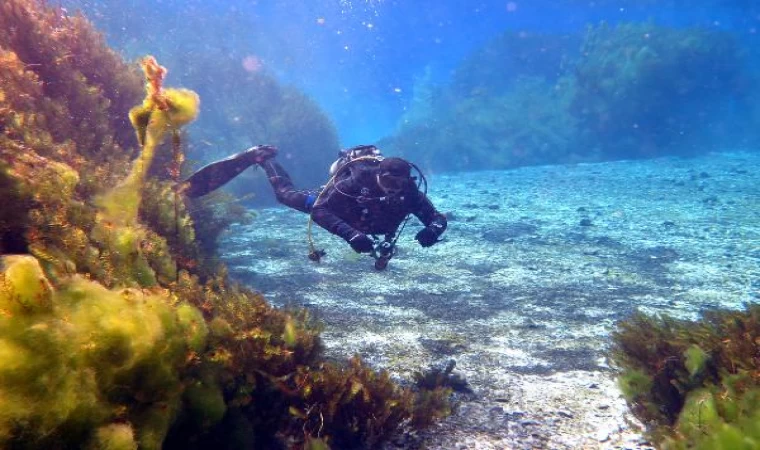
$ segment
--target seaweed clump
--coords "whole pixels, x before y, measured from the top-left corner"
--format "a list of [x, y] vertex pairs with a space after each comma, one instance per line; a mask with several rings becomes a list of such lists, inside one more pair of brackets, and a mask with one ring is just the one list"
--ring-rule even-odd
[[[188, 91], [163, 89], [164, 70], [152, 58], [142, 60], [143, 76], [106, 47], [102, 38], [83, 16], [71, 16], [38, 0], [6, 0], [0, 6], [0, 192], [8, 195], [0, 218], [3, 252], [15, 251], [0, 261], [0, 447], [25, 449], [44, 448], [207, 448], [212, 445], [230, 448], [274, 448], [285, 445], [324, 449], [332, 441], [358, 446], [381, 441], [411, 422], [423, 426], [446, 412], [446, 392], [411, 392], [356, 360], [346, 364], [325, 363], [319, 334], [322, 327], [304, 312], [274, 309], [262, 296], [229, 281], [224, 267], [206, 263], [216, 255], [203, 253], [195, 241], [196, 228], [177, 182], [183, 156], [180, 127], [196, 117], [199, 99]], [[314, 406], [333, 415], [321, 428], [292, 413]], [[149, 169], [152, 161], [171, 161], [167, 173]]]
[[640, 313], [622, 323], [614, 334], [613, 361], [621, 369], [620, 386], [635, 415], [645, 423], [654, 441], [664, 449], [720, 449], [757, 448], [760, 440], [760, 374], [760, 305], [748, 305], [744, 311], [706, 311], [702, 320], [694, 322], [674, 319], [666, 316], [650, 317]]
[[387, 371], [375, 372], [363, 365], [358, 357], [353, 357], [346, 368], [327, 364], [312, 369], [303, 367], [298, 370], [291, 384], [294, 401], [289, 408], [289, 413], [296, 419], [295, 424], [307, 437], [318, 438], [326, 437], [323, 442], [338, 448], [374, 448], [407, 422], [417, 427], [428, 426], [435, 419], [449, 414], [449, 408], [444, 400], [451, 392], [447, 389], [439, 387], [417, 391], [402, 388], [392, 381]]
[[202, 315], [198, 309], [163, 292], [150, 293], [132, 289], [109, 290], [97, 283], [76, 275], [56, 288], [46, 278], [37, 259], [29, 255], [4, 256], [0, 276], [0, 408], [0, 444], [21, 448], [49, 448], [74, 447], [111, 448], [104, 443], [115, 440], [120, 443], [117, 448], [160, 448], [179, 405], [183, 391], [183, 369], [188, 366], [187, 355], [205, 348], [208, 332]]
[[139, 75], [103, 44], [103, 40], [84, 18], [68, 16], [55, 9], [41, 7], [39, 2], [12, 0], [0, 4], [0, 162], [0, 184], [4, 192], [13, 191], [7, 211], [15, 211], [12, 216], [0, 218], [0, 232], [7, 247], [30, 252], [63, 273], [92, 270], [101, 266], [99, 249], [87, 237], [95, 211], [84, 201], [104, 186], [114, 183], [122, 174], [134, 152], [131, 133], [125, 117], [119, 118], [113, 112], [136, 101], [141, 91]]
[[[109, 209], [98, 205], [98, 199], [124, 181], [146, 155], [131, 163], [141, 150], [126, 112], [140, 101], [145, 91], [138, 67], [125, 63], [118, 54], [107, 47], [103, 38], [83, 16], [69, 14], [38, 0], [10, 0], [0, 4], [0, 190], [6, 203], [0, 215], [0, 252], [29, 252], [40, 259], [54, 277], [83, 272], [110, 288], [120, 285], [150, 286], [176, 279], [176, 268], [202, 270], [208, 275], [214, 271], [213, 244], [202, 248], [197, 244], [188, 207], [176, 200], [173, 189], [179, 170], [175, 164], [166, 172], [145, 180], [141, 190], [155, 195], [145, 202], [141, 196], [132, 198], [128, 222], [136, 223], [135, 210], [143, 227], [124, 227], [117, 233], [112, 225], [115, 221], [127, 219], [114, 212], [104, 221], [97, 220]], [[196, 216], [203, 217], [206, 229], [229, 222], [224, 205], [193, 205]], [[157, 151], [159, 160], [167, 152], [162, 144]], [[181, 155], [174, 154], [167, 158], [181, 164]], [[142, 267], [136, 270], [133, 259], [137, 259]]]

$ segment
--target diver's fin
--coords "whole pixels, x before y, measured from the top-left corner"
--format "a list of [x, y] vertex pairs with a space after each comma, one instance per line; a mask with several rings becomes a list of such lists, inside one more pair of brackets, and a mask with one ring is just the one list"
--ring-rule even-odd
[[184, 192], [188, 197], [193, 198], [199, 197], [207, 194], [222, 186], [230, 181], [247, 168], [254, 164], [262, 162], [269, 158], [273, 157], [277, 151], [275, 147], [267, 146], [256, 146], [221, 160], [213, 162], [203, 167], [190, 176], [184, 183], [187, 186]]

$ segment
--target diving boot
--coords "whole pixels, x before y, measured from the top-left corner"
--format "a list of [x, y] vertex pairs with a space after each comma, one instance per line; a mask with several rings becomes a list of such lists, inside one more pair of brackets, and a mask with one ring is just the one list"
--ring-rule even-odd
[[188, 197], [193, 198], [199, 197], [207, 194], [217, 189], [230, 181], [243, 171], [252, 165], [257, 164], [261, 164], [277, 155], [277, 147], [266, 145], [261, 145], [252, 147], [242, 152], [233, 155], [222, 160], [213, 162], [203, 167], [190, 176], [184, 183], [186, 187], [184, 192]]

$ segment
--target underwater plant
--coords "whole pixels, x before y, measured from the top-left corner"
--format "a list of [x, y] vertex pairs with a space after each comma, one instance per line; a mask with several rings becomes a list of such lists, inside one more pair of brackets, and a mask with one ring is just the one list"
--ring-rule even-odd
[[[471, 170], [500, 169], [551, 162], [563, 162], [576, 160], [577, 124], [569, 109], [574, 95], [574, 83], [565, 68], [578, 38], [568, 35], [537, 35], [506, 32], [472, 53], [456, 68], [452, 82], [436, 87], [417, 84], [414, 91], [425, 91], [425, 115], [417, 114], [404, 117], [395, 134], [380, 142], [394, 153], [414, 159], [422, 167], [434, 170]], [[448, 157], [440, 158], [443, 151]]]
[[146, 78], [146, 95], [142, 104], [134, 107], [129, 111], [130, 122], [135, 130], [141, 150], [139, 157], [133, 162], [131, 170], [127, 178], [116, 187], [101, 197], [98, 202], [104, 216], [103, 220], [122, 225], [132, 225], [137, 221], [138, 211], [142, 199], [141, 190], [158, 147], [164, 140], [167, 134], [171, 134], [177, 161], [177, 167], [174, 174], [176, 183], [178, 181], [181, 156], [179, 152], [180, 128], [196, 118], [199, 111], [199, 96], [192, 91], [181, 89], [163, 89], [163, 81], [167, 70], [158, 64], [153, 56], [147, 56], [140, 62]]
[[3, 241], [12, 243], [13, 251], [28, 251], [44, 261], [47, 269], [59, 274], [90, 273], [103, 277], [101, 251], [88, 235], [96, 211], [86, 200], [104, 186], [115, 182], [122, 174], [132, 153], [127, 140], [134, 140], [126, 119], [114, 119], [113, 109], [122, 106], [131, 98], [139, 98], [139, 77], [103, 41], [84, 18], [64, 15], [52, 8], [41, 8], [39, 2], [12, 0], [0, 5], [0, 133], [1, 184], [14, 191], [9, 206], [15, 212], [2, 220]]
[[362, 364], [358, 357], [353, 357], [346, 368], [330, 364], [323, 364], [314, 369], [300, 367], [291, 384], [293, 395], [297, 400], [289, 406], [289, 413], [296, 419], [295, 423], [308, 439], [313, 438], [324, 439], [325, 443], [341, 449], [362, 448], [374, 448], [388, 438], [405, 423], [409, 422], [418, 427], [428, 425], [435, 419], [446, 415], [450, 412], [447, 400], [451, 390], [441, 387], [423, 389], [416, 393], [411, 388], [401, 388], [392, 381], [389, 374], [384, 371], [377, 373]]
[[0, 428], [0, 446], [18, 448], [107, 448], [101, 443], [114, 440], [120, 442], [118, 448], [134, 448], [159, 449], [179, 405], [183, 389], [183, 372], [196, 363], [189, 355], [204, 348], [208, 331], [201, 312], [188, 304], [171, 298], [167, 292], [150, 293], [131, 289], [109, 290], [97, 283], [77, 275], [56, 286], [50, 283], [37, 259], [28, 255], [2, 257], [0, 277]]
[[[25, 449], [46, 448], [138, 449], [226, 447], [231, 448], [274, 447], [289, 442], [308, 448], [326, 448], [328, 437], [343, 433], [337, 425], [318, 436], [305, 436], [289, 407], [301, 407], [307, 393], [290, 384], [300, 373], [315, 377], [313, 392], [326, 399], [343, 388], [337, 376], [322, 384], [320, 374], [346, 370], [342, 364], [325, 364], [320, 336], [321, 326], [305, 312], [274, 309], [261, 295], [230, 282], [224, 266], [216, 264], [212, 245], [198, 245], [198, 233], [211, 229], [215, 234], [229, 219], [219, 198], [186, 203], [177, 184], [183, 157], [179, 127], [196, 116], [198, 98], [188, 91], [164, 89], [161, 84], [165, 71], [151, 58], [141, 60], [146, 83], [143, 87], [137, 70], [109, 49], [90, 23], [81, 15], [72, 16], [39, 0], [7, 0], [0, 5], [0, 191], [6, 198], [0, 217], [0, 308], [0, 447]], [[360, 410], [341, 409], [340, 418], [380, 416], [401, 389], [366, 366], [346, 363], [368, 380], [380, 380], [374, 401]], [[448, 411], [447, 396], [428, 394], [409, 411], [421, 427]], [[376, 442], [401, 428], [404, 423], [388, 420], [379, 434], [356, 432], [359, 440], [372, 436]], [[215, 223], [196, 226], [192, 217], [204, 217]], [[168, 161], [168, 170], [155, 168], [157, 161]], [[161, 145], [171, 135], [171, 146]]]
[[[151, 244], [146, 228], [138, 225], [138, 211], [142, 204], [143, 190], [150, 167], [158, 148], [167, 135], [171, 133], [175, 163], [172, 173], [174, 188], [171, 194], [173, 206], [173, 230], [175, 239], [183, 243], [183, 248], [192, 248], [192, 226], [186, 213], [181, 216], [181, 201], [179, 189], [179, 175], [182, 158], [180, 139], [180, 128], [196, 118], [199, 110], [199, 97], [194, 92], [182, 89], [164, 89], [162, 84], [167, 70], [158, 64], [154, 57], [148, 56], [140, 62], [145, 75], [146, 96], [142, 103], [129, 111], [129, 117], [142, 150], [125, 179], [107, 192], [97, 197], [94, 202], [98, 205], [97, 224], [93, 231], [100, 243], [108, 248], [113, 248], [111, 262], [115, 269], [128, 276], [120, 278], [122, 282], [136, 281], [140, 286], [151, 286], [157, 284], [154, 272], [162, 272], [170, 278], [178, 276], [173, 272], [170, 253], [164, 249], [168, 246], [160, 239], [154, 239]], [[159, 215], [156, 219], [159, 226], [167, 220]], [[180, 241], [180, 229], [186, 230], [186, 238]], [[150, 251], [157, 248], [161, 250], [162, 257]], [[167, 197], [169, 193], [165, 192], [158, 199]], [[137, 269], [130, 273], [128, 266]], [[151, 254], [157, 257], [150, 261]]]
[[647, 425], [650, 436], [661, 448], [674, 449], [698, 448], [711, 449], [756, 448], [760, 433], [757, 427], [760, 410], [760, 360], [757, 355], [760, 344], [760, 305], [747, 305], [745, 311], [710, 311], [699, 321], [678, 320], [665, 316], [650, 317], [640, 313], [621, 323], [613, 336], [612, 359], [621, 372], [619, 379], [620, 386], [635, 415]]
[[561, 77], [566, 75], [566, 69], [572, 60], [576, 58], [582, 37], [577, 34], [549, 34], [521, 31], [522, 32], [507, 31], [487, 42], [481, 47], [470, 53], [454, 71], [451, 86], [452, 90], [464, 96], [475, 96], [506, 92], [514, 81], [521, 77], [529, 77], [543, 79], [550, 83], [557, 82]]
[[106, 46], [103, 38], [83, 16], [66, 14], [58, 8], [45, 7], [44, 2], [25, 0], [7, 0], [0, 5], [0, 46], [2, 78], [0, 99], [4, 138], [23, 139], [28, 148], [44, 157], [52, 157], [86, 173], [78, 188], [80, 192], [91, 193], [119, 177], [125, 161], [135, 156], [133, 133], [127, 118], [113, 112], [128, 110], [140, 97], [142, 91], [137, 70], [124, 63], [118, 54]]
[[[188, 211], [172, 190], [181, 164], [181, 152], [159, 151], [158, 159], [168, 152], [172, 161], [172, 173], [150, 174], [157, 192], [171, 200], [162, 203], [142, 202], [134, 194], [129, 202], [111, 202], [111, 206], [130, 207], [130, 213], [123, 216], [113, 210], [109, 222], [95, 220], [108, 208], [98, 207], [96, 198], [102, 198], [106, 191], [121, 183], [143, 158], [130, 162], [138, 154], [135, 133], [125, 112], [139, 101], [143, 89], [139, 72], [106, 46], [103, 38], [83, 16], [67, 14], [40, 1], [12, 0], [0, 5], [0, 170], [0, 185], [9, 206], [0, 215], [0, 241], [4, 252], [30, 252], [45, 261], [46, 269], [60, 274], [85, 273], [108, 286], [134, 284], [151, 285], [157, 276], [165, 281], [176, 278], [176, 268], [213, 271], [214, 236], [203, 236], [204, 247], [192, 243], [193, 229]], [[231, 223], [224, 204], [204, 203], [192, 206], [192, 213], [203, 218], [207, 227]], [[143, 222], [139, 232], [128, 228], [119, 235], [109, 224], [118, 219], [135, 222], [135, 209]], [[130, 258], [141, 253], [142, 269], [128, 270]], [[176, 218], [170, 228], [151, 221], [168, 215]], [[124, 190], [135, 194], [140, 190], [133, 188]], [[170, 249], [177, 258], [170, 258]]]

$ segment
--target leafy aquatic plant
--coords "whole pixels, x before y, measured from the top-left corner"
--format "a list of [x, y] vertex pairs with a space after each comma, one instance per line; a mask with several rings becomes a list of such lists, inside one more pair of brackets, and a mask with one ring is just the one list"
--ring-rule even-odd
[[717, 311], [705, 312], [703, 320], [695, 322], [678, 320], [665, 316], [651, 317], [639, 314], [621, 323], [613, 336], [614, 344], [612, 352], [613, 361], [621, 369], [620, 382], [621, 388], [633, 411], [648, 427], [653, 438], [665, 448], [677, 449], [694, 448], [746, 448], [731, 446], [738, 441], [750, 442], [758, 437], [757, 420], [760, 415], [760, 359], [757, 354], [760, 343], [760, 305], [748, 305], [744, 311]]
[[86, 173], [78, 187], [81, 192], [91, 193], [123, 174], [124, 162], [135, 155], [133, 132], [125, 116], [114, 112], [128, 110], [140, 97], [142, 90], [138, 71], [125, 64], [119, 55], [106, 46], [103, 38], [83, 16], [66, 14], [58, 8], [47, 8], [43, 2], [32, 0], [9, 0], [0, 5], [0, 64], [2, 76], [1, 114], [5, 139], [23, 139], [27, 147], [45, 157], [52, 157]]
[[451, 391], [441, 387], [416, 393], [408, 388], [401, 388], [392, 381], [389, 374], [384, 371], [378, 373], [365, 366], [358, 357], [353, 357], [347, 367], [330, 364], [322, 364], [316, 368], [300, 367], [288, 388], [296, 400], [289, 406], [289, 411], [306, 438], [322, 438], [330, 445], [343, 449], [368, 447], [373, 448], [385, 440], [406, 423], [422, 426], [427, 425], [436, 418], [448, 414], [450, 408], [446, 399]]
[[125, 118], [116, 119], [112, 111], [139, 96], [140, 88], [139, 77], [113, 52], [104, 45], [103, 40], [82, 17], [70, 17], [50, 8], [41, 8], [39, 2], [14, 0], [0, 4], [0, 151], [4, 167], [0, 175], [15, 192], [16, 203], [8, 206], [26, 206], [7, 220], [0, 232], [10, 233], [15, 248], [29, 250], [61, 274], [93, 270], [100, 266], [99, 251], [87, 234], [96, 213], [84, 200], [122, 175], [131, 155], [129, 143], [133, 138]]

